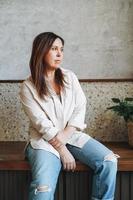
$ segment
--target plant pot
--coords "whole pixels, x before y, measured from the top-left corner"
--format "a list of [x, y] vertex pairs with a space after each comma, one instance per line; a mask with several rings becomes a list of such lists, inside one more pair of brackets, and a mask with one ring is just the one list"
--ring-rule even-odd
[[128, 133], [128, 142], [131, 147], [133, 147], [133, 122], [129, 122], [127, 123]]

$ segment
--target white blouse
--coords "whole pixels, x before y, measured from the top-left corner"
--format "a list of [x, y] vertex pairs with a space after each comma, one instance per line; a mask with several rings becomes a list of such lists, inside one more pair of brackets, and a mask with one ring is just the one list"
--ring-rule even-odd
[[20, 98], [24, 109], [30, 120], [29, 135], [29, 140], [33, 148], [38, 149], [43, 149], [50, 152], [55, 154], [56, 156], [60, 157], [56, 149], [50, 144], [47, 142], [51, 139], [60, 131], [64, 129], [68, 125], [76, 127], [76, 130], [70, 138], [69, 137], [68, 143], [81, 148], [91, 137], [82, 131], [86, 128], [86, 124], [84, 123], [86, 107], [86, 99], [82, 89], [76, 76], [72, 71], [65, 69], [61, 68], [62, 72], [64, 73], [66, 82], [64, 91], [61, 91], [60, 97], [48, 86], [50, 93], [43, 101], [38, 95], [35, 87], [32, 82], [30, 77], [28, 78], [22, 83], [20, 91]]

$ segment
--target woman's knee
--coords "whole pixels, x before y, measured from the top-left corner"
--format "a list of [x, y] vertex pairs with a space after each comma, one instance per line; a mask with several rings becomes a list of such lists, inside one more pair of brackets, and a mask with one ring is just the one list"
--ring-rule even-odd
[[31, 183], [30, 188], [29, 196], [29, 200], [35, 199], [34, 200], [50, 199], [54, 199], [54, 195], [55, 189], [53, 189], [51, 185], [46, 183], [39, 183], [35, 184]]
[[52, 186], [46, 183], [43, 184], [43, 183], [39, 184], [38, 184], [34, 186], [34, 191], [35, 195], [39, 194], [40, 193], [53, 193], [53, 189]]
[[113, 174], [115, 175], [117, 171], [117, 166], [118, 160], [117, 159], [119, 156], [115, 154], [112, 152], [110, 153], [104, 157], [104, 159], [102, 163], [102, 167], [106, 174], [114, 175]]
[[40, 193], [54, 193], [58, 179], [60, 170], [55, 169], [57, 170], [52, 172], [51, 170], [51, 176], [48, 170], [48, 172], [44, 171], [43, 172], [43, 173], [37, 175], [37, 172], [35, 177], [34, 173], [33, 175], [32, 173], [32, 178], [33, 176], [32, 181], [30, 186], [31, 190], [34, 190], [35, 194]]

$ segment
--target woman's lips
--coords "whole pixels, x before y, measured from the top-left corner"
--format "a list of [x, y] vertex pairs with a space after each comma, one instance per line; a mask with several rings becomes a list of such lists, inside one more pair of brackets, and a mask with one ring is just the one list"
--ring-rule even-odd
[[61, 60], [55, 60], [55, 62], [61, 62]]

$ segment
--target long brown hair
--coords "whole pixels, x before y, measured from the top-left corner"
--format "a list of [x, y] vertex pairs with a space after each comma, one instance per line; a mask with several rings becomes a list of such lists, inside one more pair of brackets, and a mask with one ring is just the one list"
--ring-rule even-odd
[[[44, 95], [45, 96], [47, 96], [49, 92], [46, 83], [44, 73], [45, 73], [47, 69], [45, 68], [47, 67], [44, 61], [45, 57], [50, 49], [55, 39], [59, 38], [62, 42], [62, 43], [64, 47], [64, 41], [61, 37], [57, 35], [52, 32], [44, 32], [36, 36], [33, 42], [32, 51], [29, 65], [30, 65], [31, 74], [32, 80], [34, 84], [39, 96], [41, 99], [45, 99]], [[59, 90], [64, 89], [65, 79], [64, 80], [64, 75], [61, 69], [59, 68], [57, 68], [55, 72], [55, 78], [54, 76], [55, 81], [59, 88]]]

